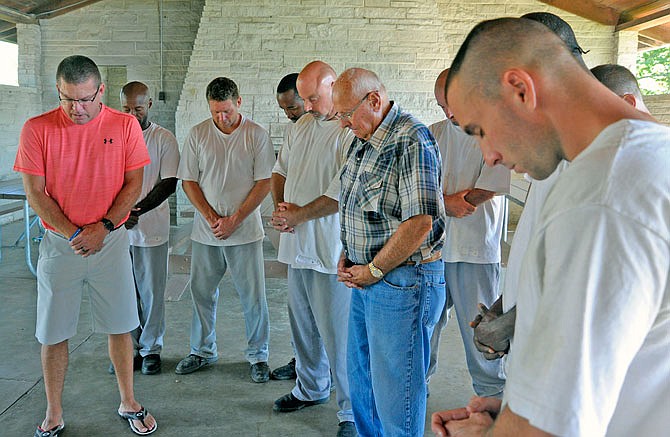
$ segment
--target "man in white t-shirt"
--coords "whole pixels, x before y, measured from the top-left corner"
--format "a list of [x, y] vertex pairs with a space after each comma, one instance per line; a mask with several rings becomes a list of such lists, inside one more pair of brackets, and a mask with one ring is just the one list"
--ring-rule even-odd
[[237, 85], [230, 78], [218, 77], [207, 86], [206, 96], [212, 117], [198, 124], [191, 129], [184, 143], [178, 174], [186, 194], [196, 210], [192, 234], [191, 291], [193, 302], [193, 317], [191, 329], [191, 353], [177, 365], [176, 374], [191, 373], [218, 359], [215, 328], [217, 303], [219, 294], [218, 285], [229, 267], [234, 285], [240, 297], [244, 311], [247, 340], [246, 358], [251, 365], [251, 380], [259, 383], [269, 381], [268, 357], [269, 319], [266, 297], [262, 244], [264, 236], [259, 206], [269, 191], [274, 154], [268, 131], [239, 112], [242, 101]]
[[[141, 366], [142, 373], [149, 375], [158, 373], [161, 369], [161, 354], [165, 329], [165, 314], [164, 297], [167, 278], [168, 254], [168, 242], [170, 226], [170, 210], [167, 198], [176, 191], [177, 180], [176, 176], [179, 163], [179, 150], [176, 138], [170, 131], [149, 120], [149, 113], [152, 103], [148, 86], [141, 82], [134, 81], [126, 84], [121, 90], [120, 98], [123, 111], [134, 116], [140, 124], [151, 160], [150, 164], [144, 167], [143, 184], [139, 200], [131, 210], [129, 219], [125, 223], [130, 243], [130, 250], [137, 296], [140, 325], [133, 333], [137, 351], [135, 362]], [[114, 373], [114, 367], [110, 364], [110, 373]]]
[[543, 206], [521, 268], [514, 342], [514, 358], [510, 363], [505, 394], [506, 403], [493, 422], [487, 410], [453, 409], [444, 426], [451, 435], [663, 435], [666, 431], [666, 415], [670, 408], [670, 363], [666, 357], [670, 344], [670, 213], [670, 129], [654, 122], [652, 117], [632, 107], [602, 85], [576, 62], [560, 40], [544, 26], [524, 19], [506, 18], [479, 23], [470, 33], [455, 58], [447, 84], [447, 96], [452, 109], [468, 133], [478, 137], [486, 162], [492, 165], [500, 163], [541, 180], [552, 174], [563, 158], [571, 163], [560, 175]]
[[431, 357], [428, 378], [436, 371], [441, 332], [448, 322], [450, 307], [454, 306], [465, 349], [467, 365], [471, 376], [475, 393], [480, 396], [502, 397], [505, 380], [503, 364], [501, 360], [490, 361], [485, 359], [475, 347], [473, 340], [473, 331], [469, 324], [477, 313], [477, 303], [482, 302], [489, 307], [499, 296], [500, 261], [501, 257], [500, 241], [503, 225], [503, 199], [501, 195], [509, 192], [510, 180], [510, 171], [503, 166], [487, 167], [475, 140], [462, 131], [449, 109], [443, 92], [449, 69], [445, 69], [438, 77], [435, 84], [435, 98], [447, 118], [430, 126], [430, 130], [438, 142], [442, 159], [443, 188], [445, 207], [447, 215], [445, 243], [442, 252], [442, 258], [445, 263], [445, 274], [447, 303], [431, 338]]
[[339, 173], [349, 147], [354, 137], [350, 130], [341, 127], [335, 116], [332, 100], [332, 87], [337, 75], [331, 66], [321, 61], [314, 61], [305, 66], [297, 78], [297, 88], [309, 114], [299, 119], [287, 134], [273, 171], [272, 190], [276, 208], [272, 218], [273, 226], [281, 232], [278, 260], [288, 265], [289, 318], [296, 356], [296, 385], [290, 393], [276, 400], [273, 409], [279, 412], [288, 412], [327, 402], [330, 396], [331, 372], [335, 386], [338, 405], [338, 437], [356, 435], [348, 385], [346, 361], [349, 309], [351, 290], [337, 279], [337, 266], [342, 250], [339, 232], [338, 200], [340, 188]]
[[[282, 78], [277, 86], [276, 95], [276, 99], [279, 106], [284, 112], [290, 123], [285, 124], [284, 141], [295, 123], [306, 113], [304, 109], [304, 102], [297, 90], [296, 84], [298, 73], [290, 73]], [[272, 370], [270, 374], [271, 379], [280, 380], [288, 380], [296, 378], [295, 364], [296, 360], [294, 356], [286, 365], [278, 367]], [[272, 242], [277, 249], [280, 236], [277, 233]]]

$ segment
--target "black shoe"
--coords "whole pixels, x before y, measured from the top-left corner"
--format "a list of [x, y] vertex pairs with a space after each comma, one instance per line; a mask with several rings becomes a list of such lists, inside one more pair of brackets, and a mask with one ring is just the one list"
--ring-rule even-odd
[[141, 372], [146, 375], [152, 375], [161, 372], [161, 359], [159, 354], [150, 354], [145, 356], [142, 363]]
[[348, 421], [344, 421], [339, 423], [339, 429], [338, 427], [337, 437], [357, 437], [358, 435], [355, 426], [354, 422]]
[[[142, 368], [143, 362], [143, 358], [138, 354], [134, 355], [133, 360], [133, 369], [134, 371], [139, 370]], [[108, 373], [114, 375], [115, 371], [113, 363], [110, 363], [108, 370]]]
[[323, 404], [329, 402], [329, 397], [317, 400], [307, 401], [301, 400], [297, 398], [291, 393], [285, 395], [278, 399], [274, 403], [273, 410], [277, 412], [290, 412], [299, 410], [303, 408], [315, 405]]
[[267, 362], [259, 362], [254, 364], [250, 368], [250, 375], [253, 382], [260, 383], [266, 383], [269, 379], [270, 370]]
[[290, 362], [285, 365], [275, 369], [270, 374], [272, 379], [277, 380], [287, 380], [296, 379], [297, 375], [295, 369], [295, 365], [296, 361], [293, 357]]
[[193, 354], [190, 354], [179, 362], [175, 369], [175, 373], [180, 374], [188, 374], [192, 373], [209, 364], [213, 361], [207, 359]]

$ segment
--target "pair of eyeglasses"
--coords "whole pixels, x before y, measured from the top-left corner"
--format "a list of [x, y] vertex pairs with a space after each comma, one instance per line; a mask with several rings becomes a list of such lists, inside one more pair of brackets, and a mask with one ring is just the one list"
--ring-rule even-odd
[[85, 106], [95, 101], [96, 98], [100, 90], [100, 86], [98, 86], [98, 88], [93, 96], [89, 98], [80, 99], [76, 99], [66, 98], [61, 97], [60, 90], [58, 97], [61, 104], [72, 105], [78, 103], [83, 106]]
[[349, 121], [353, 115], [356, 110], [365, 102], [372, 93], [377, 92], [373, 90], [374, 91], [370, 91], [355, 105], [353, 109], [347, 112], [339, 113], [335, 113], [335, 118], [339, 120]]

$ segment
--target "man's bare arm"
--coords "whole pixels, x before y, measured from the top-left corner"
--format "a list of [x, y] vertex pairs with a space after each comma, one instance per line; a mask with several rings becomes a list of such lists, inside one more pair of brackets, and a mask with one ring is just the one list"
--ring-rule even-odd
[[[398, 229], [389, 239], [384, 246], [374, 258], [373, 263], [385, 273], [389, 272], [406, 260], [419, 249], [421, 245], [432, 228], [432, 217], [429, 215], [418, 215], [410, 218], [401, 224]], [[338, 280], [351, 288], [361, 288], [373, 284], [380, 280], [372, 276], [372, 275], [367, 265], [352, 265], [354, 266], [338, 268]]]
[[192, 204], [201, 214], [203, 216], [210, 226], [212, 226], [220, 216], [218, 214], [207, 201], [198, 182], [183, 180], [182, 183], [182, 187], [189, 200]]
[[279, 203], [279, 210], [276, 214], [276, 218], [283, 219], [286, 226], [293, 228], [298, 225], [305, 222], [330, 215], [338, 212], [338, 201], [324, 195], [322, 195], [302, 207], [291, 203], [285, 202]]
[[58, 233], [69, 238], [76, 231], [78, 227], [69, 221], [55, 200], [48, 196], [45, 191], [45, 177], [32, 175], [23, 173], [22, 176], [24, 188], [29, 204], [39, 217], [52, 226]]
[[275, 211], [278, 207], [279, 203], [284, 202], [284, 189], [286, 178], [280, 174], [276, 173], [272, 173], [270, 180], [271, 193]]

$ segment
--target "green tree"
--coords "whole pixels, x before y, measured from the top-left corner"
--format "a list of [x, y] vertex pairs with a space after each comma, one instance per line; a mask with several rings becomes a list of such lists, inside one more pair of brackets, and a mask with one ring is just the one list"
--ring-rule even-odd
[[645, 95], [670, 94], [670, 47], [664, 47], [658, 49], [646, 51], [639, 54], [637, 60], [637, 76], [642, 93]]

